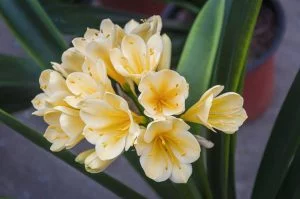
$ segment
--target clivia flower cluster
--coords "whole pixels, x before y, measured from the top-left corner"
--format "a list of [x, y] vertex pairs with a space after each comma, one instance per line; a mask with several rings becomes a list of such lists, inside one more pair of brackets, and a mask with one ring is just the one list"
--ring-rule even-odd
[[140, 159], [140, 164], [148, 177], [158, 182], [164, 181], [168, 179], [176, 183], [186, 183], [193, 172], [191, 164], [200, 157], [200, 143], [205, 143], [202, 137], [200, 142], [189, 130], [188, 122], [201, 124], [213, 131], [219, 130], [228, 133], [235, 133], [248, 116], [243, 108], [243, 98], [238, 94], [231, 92], [220, 94], [224, 86], [215, 86], [204, 93], [197, 103], [185, 111], [185, 101], [189, 94], [189, 86], [184, 77], [176, 72], [169, 69], [171, 57], [171, 41], [166, 34], [161, 35], [162, 23], [160, 16], [153, 16], [141, 22], [130, 20], [123, 29], [108, 19], [102, 21], [99, 30], [93, 29], [88, 29], [82, 38], [76, 38], [72, 41], [73, 46], [63, 53], [61, 63], [52, 63], [54, 71], [49, 69], [42, 72], [39, 81], [43, 93], [37, 95], [32, 101], [36, 110], [33, 114], [43, 117], [48, 126], [44, 135], [47, 140], [52, 143], [51, 150], [58, 151], [71, 148], [85, 139], [94, 147], [81, 153], [77, 156], [76, 161], [84, 164], [87, 171], [93, 173], [101, 172], [123, 153], [134, 147]]

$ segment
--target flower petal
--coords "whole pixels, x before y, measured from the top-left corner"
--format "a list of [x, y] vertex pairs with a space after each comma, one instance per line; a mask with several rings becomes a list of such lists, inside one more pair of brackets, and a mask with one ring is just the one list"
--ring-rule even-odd
[[120, 137], [119, 137], [115, 135], [103, 135], [101, 137], [96, 144], [96, 150], [97, 154], [101, 160], [108, 160], [113, 159], [120, 155], [123, 151], [125, 146], [126, 140], [126, 136]]
[[168, 69], [170, 69], [171, 61], [172, 48], [172, 44], [170, 38], [165, 34], [163, 34], [162, 37], [163, 45], [163, 49], [159, 63], [158, 67], [157, 65], [157, 70]]
[[190, 177], [192, 173], [192, 165], [190, 164], [181, 164], [178, 166], [173, 166], [172, 174], [170, 178], [171, 181], [175, 183], [187, 183], [187, 182]]
[[149, 152], [141, 155], [140, 159], [140, 163], [147, 177], [151, 178], [157, 182], [161, 182], [167, 180], [171, 175], [172, 169], [172, 165], [169, 160], [168, 156], [164, 150], [158, 150], [160, 149], [152, 145], [152, 147]]
[[93, 78], [87, 74], [80, 72], [73, 72], [75, 73], [71, 73], [67, 78], [66, 82], [68, 87], [73, 94], [78, 95], [83, 95], [83, 96], [92, 94], [96, 92], [97, 90], [97, 85]]

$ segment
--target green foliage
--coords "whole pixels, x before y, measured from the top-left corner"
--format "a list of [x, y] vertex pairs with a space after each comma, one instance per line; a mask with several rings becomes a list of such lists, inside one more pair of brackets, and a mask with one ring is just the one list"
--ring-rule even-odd
[[[252, 199], [275, 199], [281, 186], [283, 186], [280, 195], [290, 189], [291, 193], [287, 194], [291, 196], [297, 191], [297, 186], [299, 186], [299, 178], [294, 180], [294, 177], [299, 176], [299, 167], [295, 168], [295, 166], [299, 164], [299, 149], [290, 167], [290, 165], [300, 143], [300, 124], [299, 120], [300, 114], [300, 103], [299, 105], [300, 97], [299, 93], [300, 87], [300, 73], [299, 71], [293, 83], [277, 118], [263, 156], [257, 175], [252, 195]], [[295, 182], [298, 181], [298, 184], [293, 184]], [[292, 187], [287, 186], [292, 184]]]
[[[220, 84], [225, 86], [225, 91], [241, 92], [247, 60], [248, 51], [252, 36], [258, 14], [261, 6], [262, 0], [241, 1], [239, 0], [227, 0], [226, 2], [224, 22], [222, 29], [222, 34], [217, 54], [214, 65], [214, 72], [210, 86]], [[230, 199], [235, 197], [234, 165], [235, 143], [237, 134], [232, 135], [228, 135], [221, 133], [215, 134], [211, 132], [209, 138], [215, 143], [215, 147], [208, 152], [208, 173], [215, 199], [216, 198]]]
[[1, 95], [6, 97], [0, 97], [0, 108], [10, 112], [18, 111], [31, 106], [31, 101], [35, 95], [39, 92], [38, 78], [41, 70], [36, 64], [31, 61], [27, 59], [8, 56], [0, 55], [0, 85]]
[[50, 61], [59, 61], [62, 53], [66, 48], [66, 44], [62, 37], [37, 1], [38, 0], [0, 0], [0, 13], [10, 28], [13, 33], [20, 42], [25, 50], [26, 50], [37, 63], [37, 64], [43, 68], [48, 68], [50, 65]]
[[189, 93], [189, 97], [187, 101], [187, 108], [196, 102], [208, 87], [210, 83], [211, 77], [213, 73], [213, 68], [214, 62], [218, 47], [221, 34], [222, 26], [224, 15], [225, 0], [217, 1], [219, 0], [211, 0], [204, 6], [202, 10], [198, 15], [192, 27], [183, 50], [177, 70], [180, 74], [184, 76], [188, 82], [190, 86]]

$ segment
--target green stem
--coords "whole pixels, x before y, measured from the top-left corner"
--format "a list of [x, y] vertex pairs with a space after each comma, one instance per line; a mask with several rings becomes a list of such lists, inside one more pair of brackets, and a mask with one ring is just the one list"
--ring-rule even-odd
[[[177, 196], [183, 199], [199, 199], [203, 198], [199, 191], [199, 189], [197, 189], [196, 183], [195, 183], [193, 178], [190, 178], [188, 182], [185, 184], [174, 184], [173, 183], [174, 187], [178, 190], [179, 196]], [[204, 199], [206, 199], [205, 197]]]
[[112, 177], [104, 173], [92, 174], [85, 171], [84, 165], [75, 162], [75, 156], [70, 152], [66, 150], [59, 152], [53, 152], [49, 150], [51, 144], [39, 133], [20, 122], [11, 115], [0, 109], [0, 121], [6, 125], [14, 130], [25, 138], [29, 140], [36, 145], [51, 154], [63, 161], [67, 164], [80, 172], [84, 175], [94, 180], [94, 181], [108, 189], [117, 195], [121, 197], [130, 198], [145, 198], [145, 197], [128, 187]]
[[200, 157], [198, 161], [193, 165], [194, 167], [194, 179], [197, 179], [198, 189], [201, 190], [201, 191], [203, 198], [208, 199], [213, 199], [212, 193], [208, 179], [208, 178], [205, 167], [204, 159], [203, 155], [202, 157]]

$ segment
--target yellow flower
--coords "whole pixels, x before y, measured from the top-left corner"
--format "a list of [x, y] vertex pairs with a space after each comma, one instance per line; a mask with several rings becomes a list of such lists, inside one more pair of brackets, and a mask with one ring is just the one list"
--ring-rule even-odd
[[95, 63], [100, 59], [104, 62], [107, 72], [110, 77], [118, 82], [122, 85], [126, 83], [126, 79], [116, 72], [116, 71], [112, 65], [109, 56], [109, 51], [113, 48], [119, 46], [122, 39], [125, 33], [118, 25], [113, 24], [110, 19], [104, 19], [101, 23], [100, 30], [92, 29], [87, 29], [86, 33], [85, 33], [83, 38], [79, 37], [80, 38], [75, 38], [72, 42], [76, 50], [81, 53], [87, 58], [91, 61]]
[[62, 55], [62, 59], [61, 57], [62, 63], [60, 64], [53, 62], [51, 62], [54, 69], [59, 72], [65, 77], [67, 77], [70, 73], [75, 72], [81, 72], [82, 70], [82, 66], [84, 62], [85, 58], [83, 54], [77, 49], [72, 47], [72, 48], [67, 49]]
[[122, 28], [117, 25], [113, 24], [113, 22], [109, 19], [103, 19], [100, 25], [100, 30], [88, 28], [87, 29], [84, 35], [84, 37], [79, 37], [72, 40], [72, 44], [73, 44], [75, 48], [84, 54], [86, 54], [86, 50], [87, 44], [91, 42], [92, 41], [106, 40], [110, 41], [111, 45], [115, 46], [119, 45], [125, 33], [124, 32]]
[[134, 20], [131, 20], [125, 25], [124, 30], [127, 34], [134, 34], [138, 35], [144, 39], [146, 41], [153, 35], [157, 33], [160, 34], [162, 27], [162, 20], [160, 16], [156, 15], [155, 15], [145, 20], [142, 21], [144, 22], [140, 24], [140, 23]]
[[40, 116], [44, 116], [44, 119], [49, 125], [44, 135], [47, 140], [52, 143], [51, 150], [54, 151], [59, 151], [65, 148], [70, 148], [77, 144], [83, 137], [82, 133], [84, 125], [79, 116], [79, 111], [71, 108], [68, 104], [64, 101], [65, 97], [71, 95], [67, 87], [65, 80], [60, 73], [50, 69], [42, 72], [39, 80], [41, 89], [45, 92], [37, 95], [32, 101], [33, 105], [37, 110], [33, 114]]
[[184, 113], [181, 118], [187, 121], [201, 124], [212, 130], [217, 129], [226, 133], [230, 134], [236, 132], [243, 123], [247, 118], [247, 115], [243, 107], [243, 98], [238, 94], [233, 92], [229, 92], [219, 95], [225, 87], [217, 85], [206, 91], [197, 103]]
[[70, 149], [83, 139], [82, 132], [84, 127], [84, 123], [81, 120], [79, 116], [79, 111], [66, 107], [55, 107], [53, 112], [47, 113], [44, 117], [44, 119], [49, 125], [45, 132], [44, 136], [48, 141], [52, 143], [50, 150], [53, 151], [59, 151], [65, 148]]
[[145, 114], [153, 118], [162, 118], [166, 116], [177, 115], [181, 113], [185, 110], [185, 100], [188, 96], [189, 87], [184, 77], [180, 76], [177, 72], [170, 70], [165, 69], [157, 72], [150, 73], [143, 78], [140, 83], [138, 88], [141, 93], [139, 97], [139, 101], [145, 109]]
[[113, 65], [118, 73], [133, 80], [137, 83], [139, 83], [140, 79], [146, 74], [151, 71], [155, 71], [160, 61], [161, 56], [163, 49], [163, 42], [161, 36], [158, 34], [152, 35], [146, 44], [144, 40], [139, 36], [131, 34], [132, 35], [126, 35], [123, 39], [121, 44], [121, 48], [114, 48], [110, 53], [110, 58]]
[[81, 153], [76, 157], [75, 161], [81, 164], [84, 164], [85, 166], [86, 171], [90, 172], [91, 173], [98, 173], [104, 171], [114, 160], [115, 159], [109, 160], [101, 160], [97, 155], [94, 148], [89, 150], [87, 150]]
[[140, 162], [143, 169], [148, 177], [158, 182], [164, 181], [168, 179], [176, 183], [186, 183], [191, 175], [192, 173], [192, 167], [191, 163], [197, 160], [200, 155], [200, 146], [195, 137], [188, 131], [190, 127], [182, 120], [174, 117], [170, 117], [165, 120], [154, 121], [149, 124], [146, 131], [142, 130], [142, 133], [139, 137], [135, 146], [140, 157]]
[[74, 72], [68, 75], [66, 81], [67, 86], [70, 91], [73, 95], [68, 96], [64, 99], [69, 105], [75, 108], [79, 108], [80, 102], [86, 99], [91, 98], [96, 98], [101, 99], [105, 92], [110, 92], [114, 93], [110, 80], [107, 76], [106, 69], [102, 60], [99, 60], [95, 63], [87, 58], [83, 65], [83, 72]]
[[55, 106], [63, 106], [67, 105], [65, 101], [64, 100], [65, 97], [71, 94], [68, 89], [66, 85], [65, 80], [60, 73], [57, 72], [53, 70], [47, 69], [49, 70], [44, 70], [41, 74], [39, 80], [41, 89], [45, 92], [44, 93], [38, 94], [32, 101], [33, 106], [38, 110], [32, 113], [35, 115], [42, 116], [52, 111]]
[[85, 122], [86, 126], [83, 133], [86, 139], [92, 144], [96, 145], [96, 151], [98, 155], [101, 160], [109, 160], [115, 158], [121, 154], [125, 148], [126, 151], [132, 146], [136, 138], [139, 134], [139, 128], [138, 124], [134, 120], [133, 115], [129, 109], [127, 102], [121, 97], [117, 95], [110, 93], [105, 93], [103, 100], [98, 100], [92, 99], [86, 100], [82, 103], [80, 113], [82, 120]]
[[[129, 21], [126, 25], [125, 24], [124, 30], [126, 34], [134, 34], [140, 36], [146, 43], [153, 35], [158, 34], [160, 35], [162, 27], [162, 20], [160, 16], [159, 15], [155, 15], [145, 20], [144, 19], [142, 24], [141, 22], [141, 24], [134, 20]], [[170, 38], [165, 34], [163, 34], [162, 37], [163, 44], [163, 48], [161, 58], [158, 66], [157, 67], [158, 70], [167, 69], [171, 68], [170, 67], [171, 59], [171, 49], [172, 47]]]

